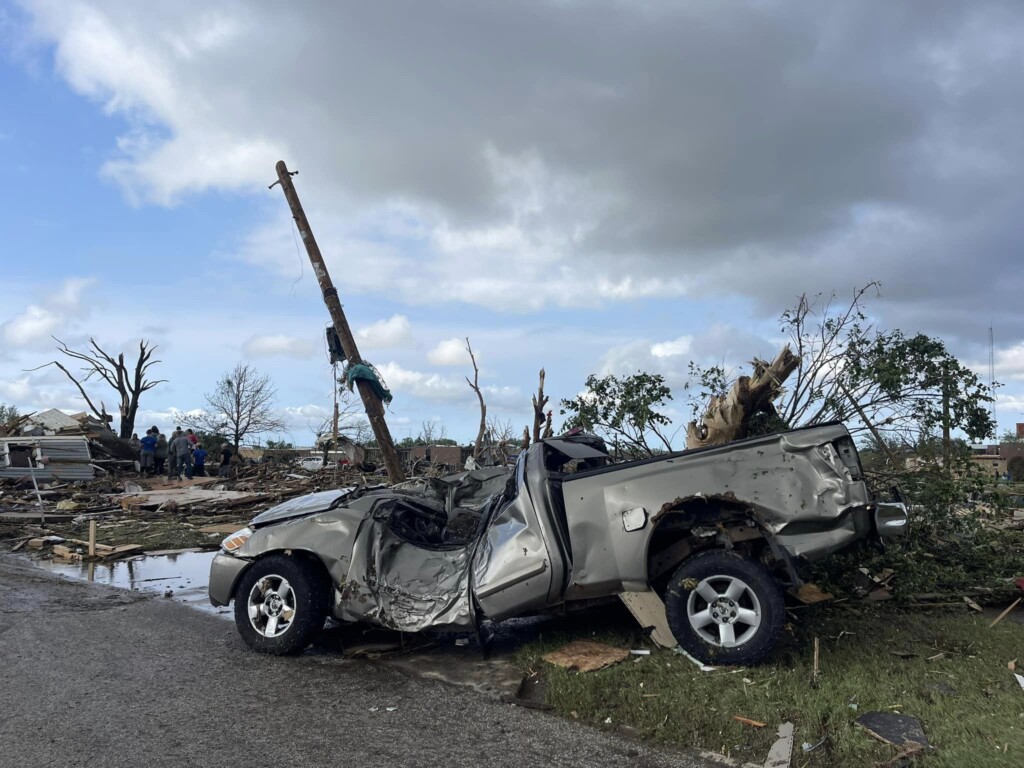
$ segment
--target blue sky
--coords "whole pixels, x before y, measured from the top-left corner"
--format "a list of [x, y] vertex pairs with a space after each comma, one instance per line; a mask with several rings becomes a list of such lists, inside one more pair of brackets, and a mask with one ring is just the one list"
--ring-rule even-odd
[[[526, 2], [515, 12], [496, 4], [456, 4], [428, 13], [414, 4], [299, 4], [291, 14], [269, 6], [28, 1], [0, 4], [0, 157], [9, 173], [0, 204], [0, 400], [30, 410], [84, 406], [55, 370], [26, 371], [54, 358], [53, 334], [76, 347], [93, 335], [107, 349], [131, 348], [142, 337], [159, 344], [161, 385], [145, 395], [140, 423], [171, 426], [172, 411], [199, 408], [219, 376], [241, 360], [272, 376], [292, 439], [304, 443], [331, 404], [331, 375], [321, 338], [328, 316], [279, 189], [268, 190], [277, 158], [287, 160], [366, 358], [379, 367], [396, 395], [389, 419], [395, 437], [416, 436], [423, 421], [440, 422], [454, 438], [472, 439], [479, 419], [457, 339], [472, 338], [492, 415], [525, 426], [538, 369], [544, 366], [552, 402], [577, 393], [589, 373], [660, 371], [681, 388], [689, 359], [736, 366], [779, 349], [775, 317], [801, 292], [838, 291], [881, 279], [884, 293], [871, 309], [882, 324], [941, 336], [967, 361], [984, 369], [987, 324], [996, 325], [1001, 425], [1022, 419], [1024, 363], [1018, 260], [1022, 109], [1013, 95], [1024, 66], [1010, 33], [1024, 28], [1019, 6], [982, 2], [974, 11], [943, 3], [932, 21], [893, 11], [890, 39], [873, 34], [870, 8], [855, 3], [799, 14], [773, 3], [753, 4], [742, 14], [711, 2], [680, 11], [656, 4]], [[680, 389], [673, 413], [687, 416]]]

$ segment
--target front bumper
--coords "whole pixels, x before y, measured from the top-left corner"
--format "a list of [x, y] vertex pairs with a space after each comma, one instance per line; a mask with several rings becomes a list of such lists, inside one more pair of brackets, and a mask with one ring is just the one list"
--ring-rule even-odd
[[238, 557], [222, 553], [215, 556], [211, 565], [208, 589], [210, 603], [215, 606], [225, 606], [229, 604], [233, 596], [238, 579], [244, 570], [250, 565], [251, 561]]

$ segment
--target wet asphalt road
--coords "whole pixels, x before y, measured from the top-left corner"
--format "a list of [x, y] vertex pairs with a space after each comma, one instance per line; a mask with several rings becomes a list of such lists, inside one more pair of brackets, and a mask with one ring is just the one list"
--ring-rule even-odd
[[257, 656], [243, 649], [231, 623], [170, 601], [93, 584], [60, 580], [10, 558], [0, 558], [0, 764], [14, 766], [252, 766], [446, 766], [627, 766], [634, 768], [713, 765], [698, 758], [643, 748], [633, 742], [534, 711], [514, 707], [441, 683], [410, 678], [390, 669], [328, 653], [311, 653], [295, 659]]

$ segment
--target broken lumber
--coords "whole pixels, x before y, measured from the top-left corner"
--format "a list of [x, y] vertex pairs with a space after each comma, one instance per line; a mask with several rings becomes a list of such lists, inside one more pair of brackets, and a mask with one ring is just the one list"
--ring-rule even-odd
[[737, 715], [733, 715], [732, 719], [743, 724], [748, 725], [752, 727], [759, 728], [764, 728], [767, 724], [763, 722], [757, 721], [741, 716]]
[[111, 550], [100, 553], [101, 559], [113, 559], [124, 556], [133, 554], [142, 553], [144, 549], [142, 545], [134, 544], [126, 544], [113, 547]]
[[1018, 598], [1001, 613], [997, 617], [997, 618], [990, 623], [989, 628], [993, 628], [996, 625], [1019, 605], [1024, 598]]

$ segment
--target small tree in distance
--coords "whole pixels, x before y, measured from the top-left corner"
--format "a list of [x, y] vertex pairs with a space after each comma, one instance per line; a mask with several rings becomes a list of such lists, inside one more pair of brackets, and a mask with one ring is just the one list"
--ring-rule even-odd
[[187, 420], [188, 425], [211, 433], [227, 435], [237, 453], [243, 439], [269, 433], [283, 431], [286, 426], [283, 420], [276, 416], [273, 408], [276, 398], [276, 390], [267, 374], [262, 374], [247, 364], [239, 363], [218, 381], [213, 392], [204, 395], [209, 409]]
[[0, 402], [0, 433], [2, 433], [8, 425], [12, 424], [18, 419], [20, 415], [16, 406]]

